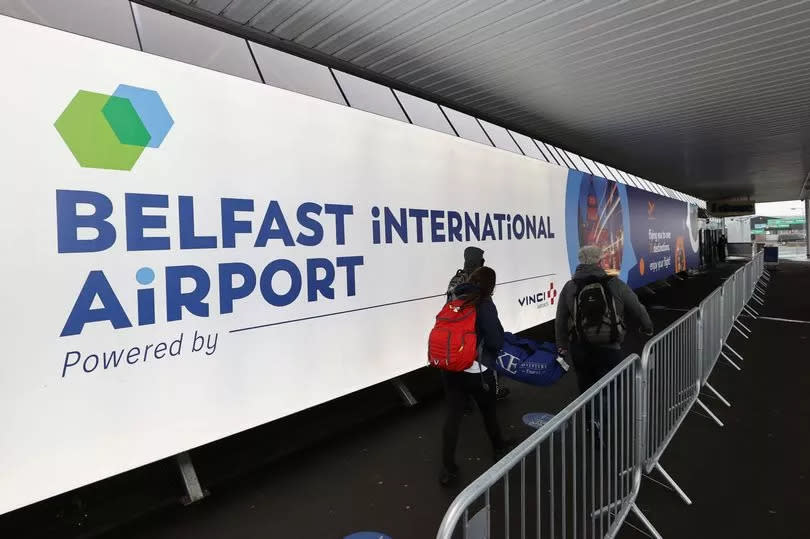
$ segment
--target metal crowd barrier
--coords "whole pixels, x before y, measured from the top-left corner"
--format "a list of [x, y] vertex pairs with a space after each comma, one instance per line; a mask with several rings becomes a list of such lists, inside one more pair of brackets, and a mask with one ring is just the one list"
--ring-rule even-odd
[[746, 286], [745, 279], [745, 266], [735, 272], [735, 277], [734, 306], [733, 315], [735, 319], [739, 316], [747, 299], [745, 295]]
[[636, 506], [642, 474], [657, 469], [687, 504], [692, 502], [661, 465], [659, 460], [694, 404], [698, 403], [721, 427], [723, 423], [699, 400], [701, 388], [705, 387], [728, 406], [732, 405], [707, 382], [720, 356], [739, 368], [725, 353], [725, 349], [743, 359], [727, 342], [734, 328], [747, 339], [750, 330], [738, 320], [743, 311], [756, 312], [747, 305], [751, 299], [762, 300], [769, 278], [761, 252], [694, 308], [647, 342], [640, 357], [633, 354], [460, 493], [446, 513], [436, 539], [481, 539], [493, 537], [569, 537], [589, 539], [613, 538], [632, 510], [655, 539], [662, 537]]
[[[708, 380], [719, 358], [730, 330], [730, 323], [726, 323], [726, 317], [723, 311], [723, 287], [720, 287], [701, 302], [698, 308], [699, 314], [699, 354], [701, 365], [701, 384], [728, 407], [732, 406], [709, 382]], [[696, 402], [719, 426], [723, 426], [722, 421], [698, 398]]]
[[492, 537], [539, 537], [610, 538], [615, 536], [630, 511], [634, 512], [656, 538], [661, 537], [635, 505], [641, 482], [641, 468], [636, 445], [643, 422], [640, 415], [642, 400], [638, 398], [639, 356], [630, 356], [510, 453], [462, 491], [451, 505], [442, 522], [437, 538], [482, 539]]
[[[722, 357], [738, 370], [741, 370], [740, 366], [726, 354], [726, 349], [742, 361], [743, 357], [726, 341], [734, 329], [747, 340], [752, 330], [739, 320], [741, 314], [746, 313], [755, 319], [760, 315], [749, 303], [752, 299], [764, 305], [764, 297], [758, 296], [758, 291], [764, 295], [764, 290], [759, 287], [759, 282], [764, 278], [764, 260], [762, 251], [754, 254], [751, 261], [732, 275], [720, 288], [718, 299], [716, 290], [699, 305], [700, 314], [701, 350], [703, 369], [703, 385], [728, 407], [732, 405], [717, 390], [708, 383], [708, 379], [718, 359]], [[699, 399], [698, 404], [721, 428], [724, 423]]]
[[722, 314], [721, 327], [724, 340], [728, 338], [733, 328], [733, 323], [736, 317], [734, 312], [735, 304], [734, 296], [736, 289], [735, 283], [736, 273], [727, 279], [721, 287], [722, 301]]
[[660, 464], [660, 458], [699, 396], [703, 373], [699, 351], [699, 310], [695, 307], [646, 343], [641, 356], [641, 382], [643, 435], [638, 439], [639, 449], [646, 473], [650, 473], [656, 468], [687, 504], [693, 503]]

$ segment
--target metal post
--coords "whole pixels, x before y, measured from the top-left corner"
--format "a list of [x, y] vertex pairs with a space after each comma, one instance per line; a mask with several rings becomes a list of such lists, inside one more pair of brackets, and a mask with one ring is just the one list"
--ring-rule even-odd
[[723, 357], [736, 369], [739, 371], [743, 370], [742, 369], [728, 357], [725, 353], [721, 351], [720, 354]]
[[706, 407], [704, 403], [699, 399], [697, 399], [696, 402], [718, 425], [718, 426], [723, 427], [724, 425], [720, 419]]
[[705, 387], [711, 391], [715, 396], [715, 397], [723, 403], [728, 407], [731, 407], [731, 403], [727, 400], [714, 388], [707, 382], [706, 381], [705, 386]]
[[680, 487], [672, 478], [663, 468], [660, 463], [656, 463], [655, 468], [661, 473], [664, 478], [672, 487], [684, 501], [688, 505], [692, 504], [691, 500]]
[[745, 339], [749, 339], [749, 336], [742, 330], [736, 325], [736, 320], [733, 326], [733, 329], [737, 330]]
[[400, 377], [392, 379], [392, 384], [394, 385], [401, 397], [406, 406], [409, 407], [415, 406], [418, 402], [405, 384]]
[[752, 331], [752, 330], [740, 321], [739, 318], [735, 321], [738, 324], [750, 334]]
[[736, 350], [726, 343], [724, 343], [724, 346], [730, 350], [731, 352], [741, 360], [744, 361], [744, 359]]
[[643, 514], [640, 510], [635, 503], [631, 507], [631, 509], [637, 517], [652, 535], [656, 539], [663, 539], [662, 537], [647, 518]]
[[186, 505], [196, 502], [205, 497], [205, 494], [200, 483], [190, 456], [188, 452], [183, 452], [176, 455], [176, 460], [183, 480], [187, 495], [183, 499], [183, 503]]
[[804, 199], [805, 205], [805, 210], [806, 232], [806, 258], [810, 260], [810, 196]]

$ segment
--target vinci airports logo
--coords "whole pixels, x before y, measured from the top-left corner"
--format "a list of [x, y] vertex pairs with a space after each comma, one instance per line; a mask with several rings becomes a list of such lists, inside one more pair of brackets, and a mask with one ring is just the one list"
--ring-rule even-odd
[[554, 305], [558, 293], [552, 281], [547, 290], [542, 291], [518, 299], [519, 304], [522, 308], [531, 305], [536, 305], [538, 309], [550, 305]]
[[157, 91], [120, 84], [112, 95], [101, 94], [83, 90], [78, 92], [53, 124], [81, 167], [116, 170], [131, 170], [146, 147], [159, 148], [174, 122]]

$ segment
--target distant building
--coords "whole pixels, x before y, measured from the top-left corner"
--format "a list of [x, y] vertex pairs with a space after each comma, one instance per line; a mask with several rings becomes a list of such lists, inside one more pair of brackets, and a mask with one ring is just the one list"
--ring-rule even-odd
[[758, 216], [751, 218], [751, 236], [753, 240], [758, 242], [775, 241], [781, 242], [798, 241], [803, 241], [806, 236], [806, 221], [804, 217], [779, 217]]

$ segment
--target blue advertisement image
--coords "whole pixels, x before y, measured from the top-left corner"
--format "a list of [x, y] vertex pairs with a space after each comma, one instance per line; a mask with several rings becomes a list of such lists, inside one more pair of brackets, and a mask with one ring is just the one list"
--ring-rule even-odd
[[633, 289], [697, 266], [699, 262], [697, 230], [697, 216], [686, 203], [636, 189], [628, 189], [628, 195], [632, 226], [631, 239], [633, 250], [635, 254], [635, 263], [628, 271], [628, 282]]
[[577, 254], [580, 247], [587, 245], [599, 245], [605, 253], [600, 265], [608, 274], [617, 275], [634, 289], [699, 265], [697, 207], [686, 203], [600, 177], [572, 170], [569, 174], [566, 198], [566, 239], [568, 246], [569, 264], [573, 274], [578, 263]]

